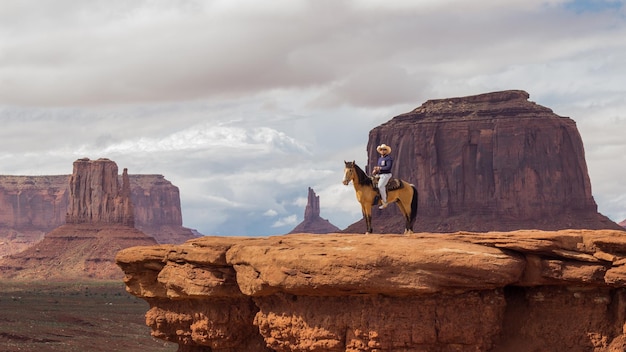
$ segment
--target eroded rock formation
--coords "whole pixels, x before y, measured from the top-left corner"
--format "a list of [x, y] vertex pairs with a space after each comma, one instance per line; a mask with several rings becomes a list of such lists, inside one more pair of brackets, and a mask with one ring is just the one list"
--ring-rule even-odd
[[[0, 175], [0, 257], [20, 252], [43, 238], [45, 234], [64, 224], [68, 213], [71, 175], [41, 176], [18, 176]], [[154, 238], [160, 243], [182, 243], [197, 236], [189, 229], [182, 226], [182, 216], [179, 189], [161, 175], [138, 175], [128, 174], [130, 185], [130, 198], [133, 204], [133, 214], [135, 227]], [[123, 183], [122, 175], [117, 182]]]
[[132, 204], [130, 197], [130, 184], [126, 168], [122, 176], [122, 184], [119, 183], [117, 164], [111, 160], [102, 158], [97, 160], [92, 160], [85, 158], [73, 162], [74, 170], [70, 180], [69, 204], [66, 219], [66, 224], [118, 224], [134, 227], [134, 216]]
[[131, 193], [131, 198], [134, 207], [135, 227], [143, 232], [152, 236], [160, 243], [182, 243], [189, 239], [197, 237], [192, 230], [183, 226], [179, 188], [174, 185], [161, 175], [130, 175]]
[[[370, 171], [378, 158], [376, 147], [382, 143], [392, 146], [394, 162], [393, 174], [415, 184], [419, 193], [419, 207], [415, 230], [440, 232], [533, 229], [554, 230], [568, 228], [598, 229], [609, 228], [618, 229], [618, 225], [599, 213], [593, 197], [585, 157], [582, 139], [572, 119], [556, 115], [549, 109], [528, 100], [529, 94], [523, 91], [513, 90], [456, 98], [430, 100], [410, 112], [398, 116], [370, 131], [367, 148]], [[386, 211], [375, 210], [373, 222], [375, 232], [401, 232], [404, 224], [392, 206]], [[345, 232], [365, 232], [363, 221], [347, 228]]]
[[307, 203], [304, 214], [304, 220], [293, 229], [290, 233], [314, 233], [321, 234], [341, 231], [339, 228], [332, 224], [326, 219], [321, 218], [320, 213], [320, 203], [319, 196], [316, 195], [313, 189], [309, 187], [308, 190], [308, 196]]
[[178, 343], [181, 351], [211, 351], [248, 352], [271, 351], [351, 351], [481, 351], [622, 352], [626, 346], [626, 232], [613, 230], [576, 230], [546, 231], [529, 230], [510, 232], [432, 234], [424, 233], [409, 235], [299, 234], [261, 238], [206, 237], [180, 244], [128, 248], [119, 252], [115, 260], [125, 273], [126, 290], [151, 304], [145, 319], [155, 337]]
[[0, 176], [0, 258], [8, 254], [19, 252], [43, 238], [44, 234], [64, 223], [67, 210], [68, 176]]
[[42, 241], [18, 253], [6, 257], [0, 260], [0, 276], [6, 278], [29, 279], [70, 279], [83, 278], [106, 279], [120, 278], [122, 274], [114, 262], [115, 253], [124, 248], [140, 245], [152, 245], [157, 243], [153, 238], [134, 228], [133, 207], [130, 197], [130, 183], [126, 168], [119, 184], [118, 169], [116, 163], [108, 159], [91, 160], [87, 159], [80, 159], [74, 162], [74, 169], [70, 180], [69, 205], [65, 224], [46, 234]]

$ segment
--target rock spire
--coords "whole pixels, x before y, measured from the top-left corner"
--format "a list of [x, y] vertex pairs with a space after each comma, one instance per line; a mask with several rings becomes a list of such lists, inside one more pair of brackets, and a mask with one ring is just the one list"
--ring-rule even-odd
[[315, 193], [313, 189], [309, 187], [308, 190], [308, 199], [304, 214], [304, 220], [289, 233], [313, 233], [322, 234], [336, 232], [340, 231], [340, 229], [325, 219], [321, 218], [320, 213], [320, 201], [319, 196]]

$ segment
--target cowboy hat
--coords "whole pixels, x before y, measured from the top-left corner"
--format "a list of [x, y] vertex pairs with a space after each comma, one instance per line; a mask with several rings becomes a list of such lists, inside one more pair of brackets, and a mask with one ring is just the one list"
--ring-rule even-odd
[[391, 147], [390, 147], [385, 144], [380, 144], [376, 149], [378, 153], [382, 153], [383, 149], [384, 151], [385, 149], [387, 154], [391, 153]]

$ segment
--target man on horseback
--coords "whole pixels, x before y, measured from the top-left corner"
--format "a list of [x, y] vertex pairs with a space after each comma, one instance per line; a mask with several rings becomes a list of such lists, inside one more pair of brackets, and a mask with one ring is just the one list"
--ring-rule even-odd
[[382, 204], [378, 209], [383, 209], [387, 207], [387, 197], [386, 186], [390, 179], [392, 175], [391, 170], [393, 164], [393, 160], [390, 155], [391, 151], [391, 148], [385, 144], [381, 144], [376, 149], [380, 156], [377, 163], [377, 166], [374, 167], [373, 174], [375, 175], [379, 175], [378, 187], [382, 200]]

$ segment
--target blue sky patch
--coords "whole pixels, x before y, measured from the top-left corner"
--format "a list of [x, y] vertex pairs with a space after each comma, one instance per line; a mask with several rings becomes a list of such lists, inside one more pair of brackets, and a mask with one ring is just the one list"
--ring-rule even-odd
[[624, 0], [573, 0], [565, 3], [565, 8], [569, 10], [573, 11], [577, 13], [611, 11], [616, 11], [620, 9], [624, 4]]

